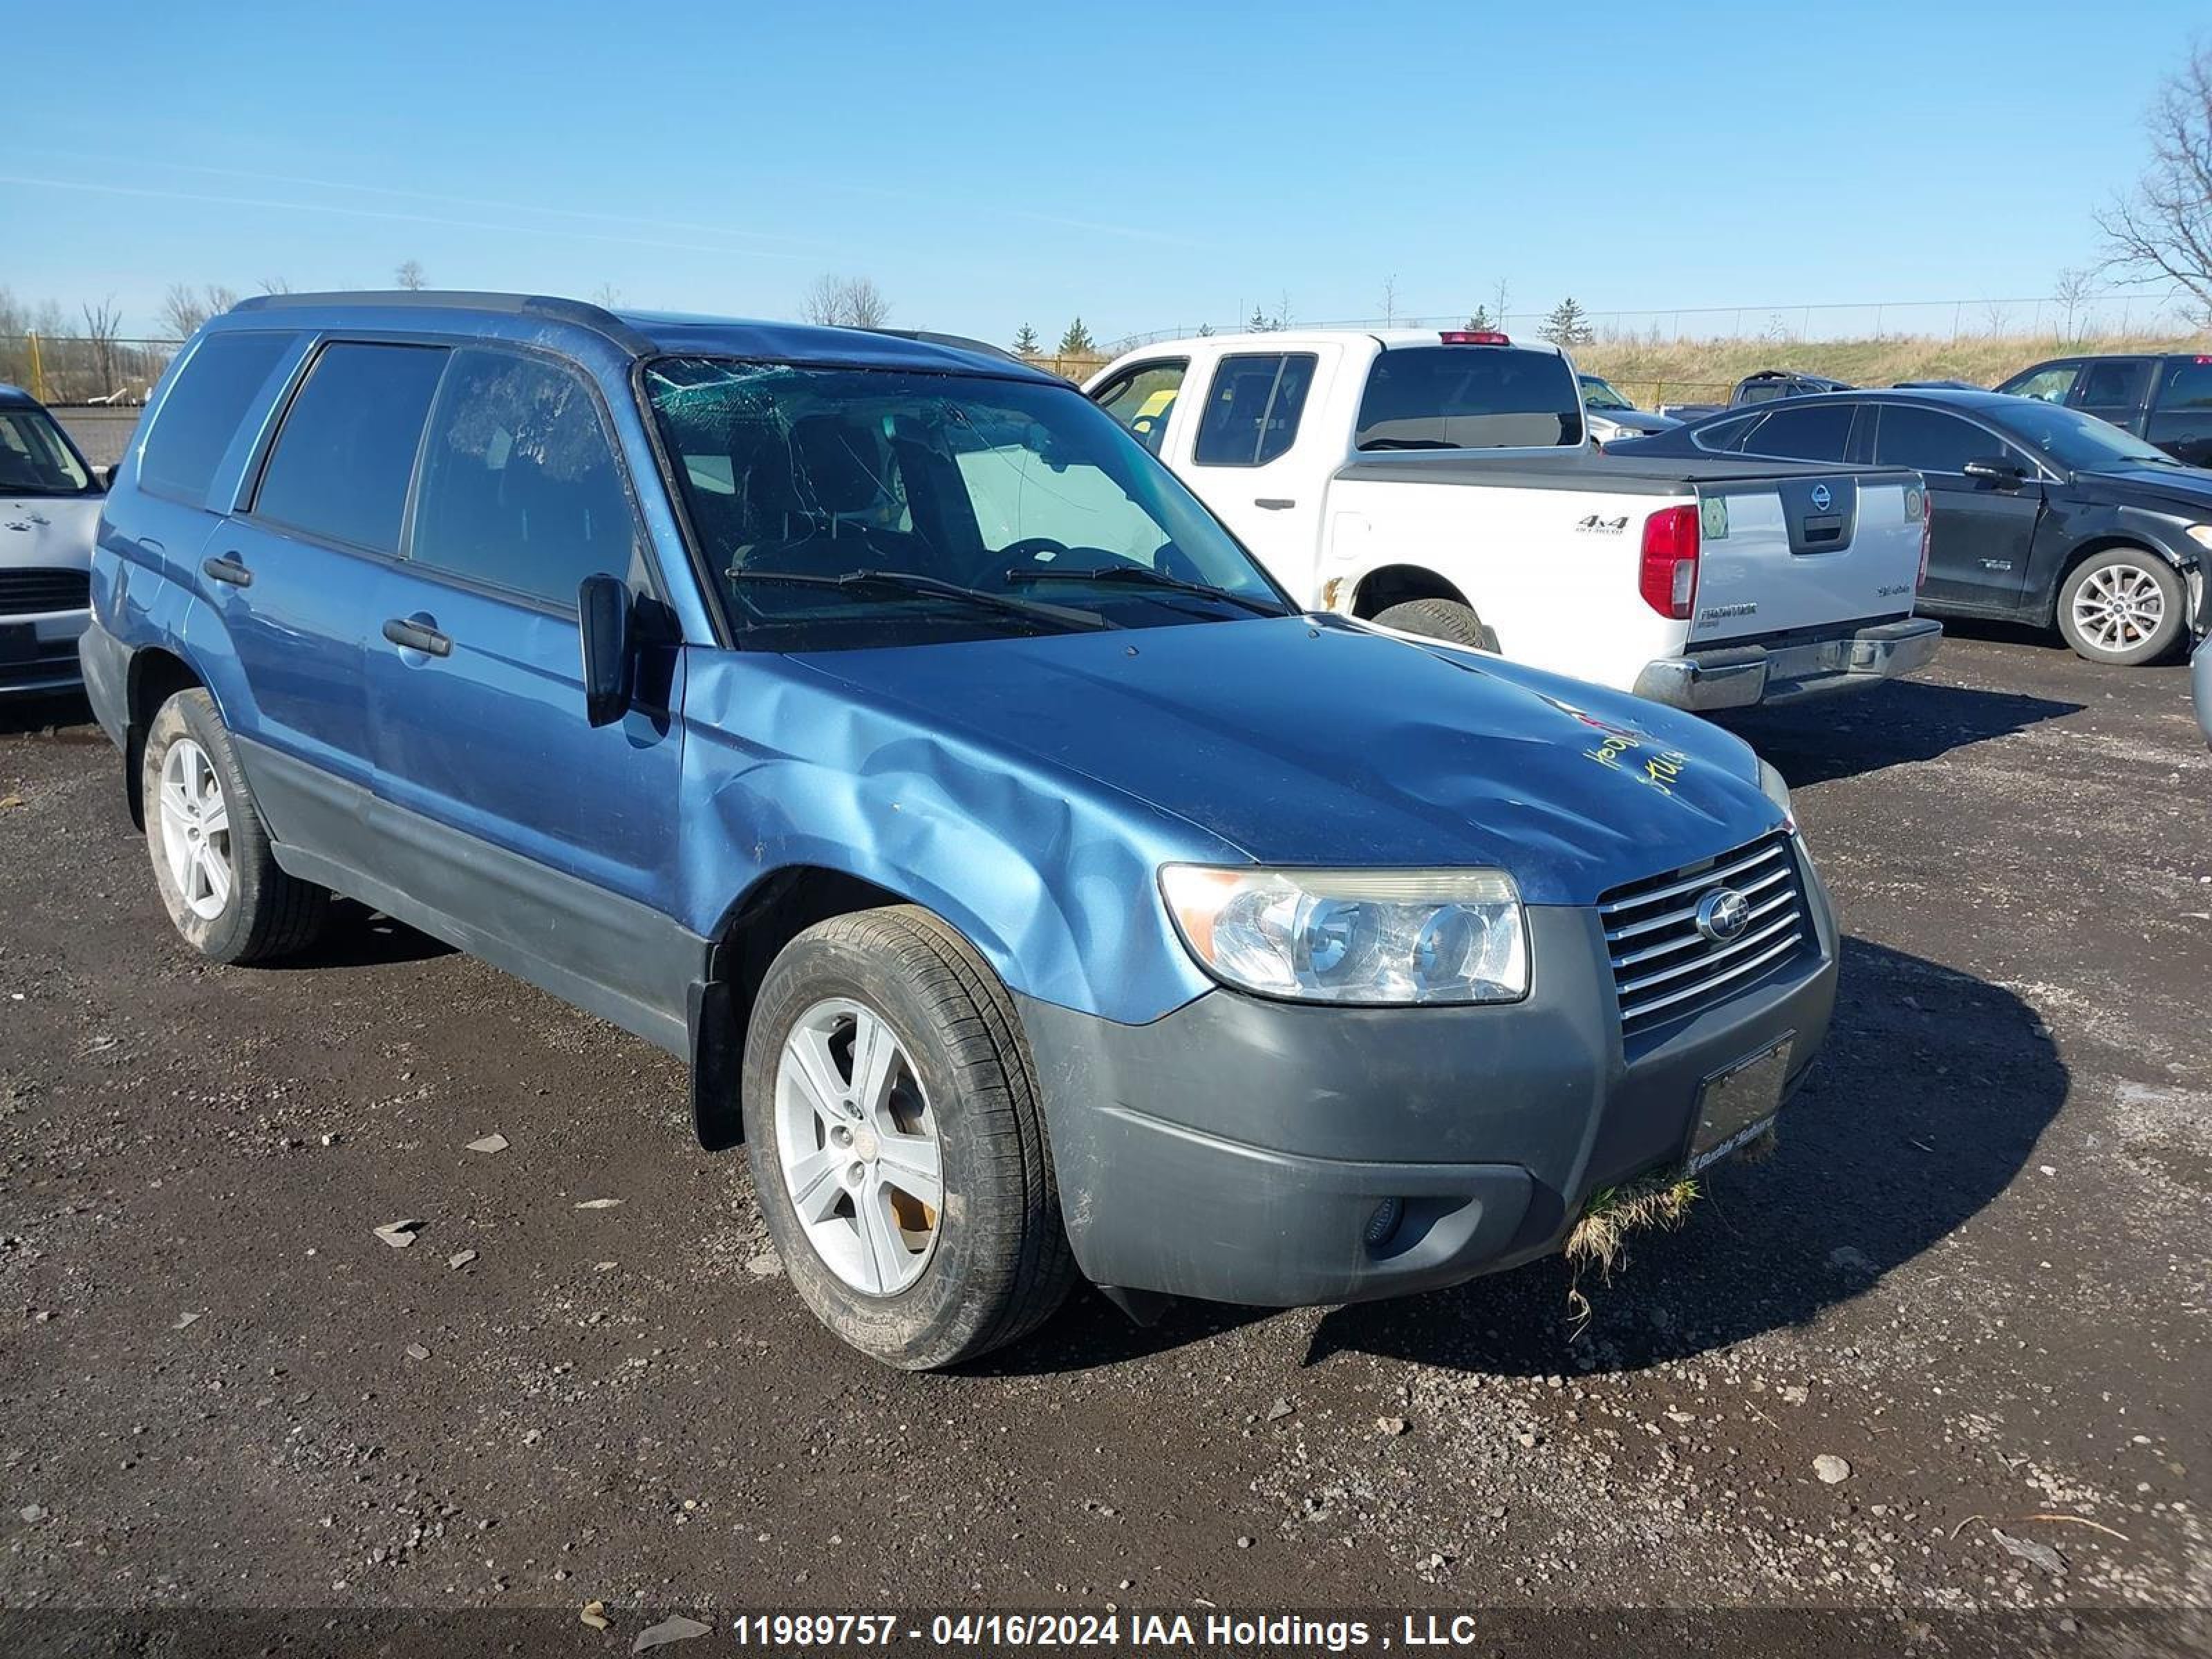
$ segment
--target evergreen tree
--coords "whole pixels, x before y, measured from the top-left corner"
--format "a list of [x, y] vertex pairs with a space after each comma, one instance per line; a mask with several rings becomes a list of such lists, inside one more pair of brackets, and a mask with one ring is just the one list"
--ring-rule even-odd
[[1256, 333], [1273, 331], [1279, 325], [1276, 320], [1269, 319], [1260, 307], [1256, 305], [1247, 326], [1247, 331]]
[[1587, 312], [1571, 296], [1565, 299], [1553, 309], [1539, 331], [1541, 337], [1559, 345], [1569, 346], [1589, 343], [1595, 337]]
[[1025, 324], [1018, 331], [1013, 343], [1013, 349], [1019, 356], [1028, 358], [1036, 356], [1040, 349], [1038, 337], [1033, 327]]
[[1061, 356], [1095, 355], [1097, 349], [1095, 340], [1079, 315], [1068, 326], [1059, 344], [1058, 354]]
[[1467, 321], [1465, 327], [1468, 331], [1492, 331], [1498, 327], [1487, 307], [1479, 304]]

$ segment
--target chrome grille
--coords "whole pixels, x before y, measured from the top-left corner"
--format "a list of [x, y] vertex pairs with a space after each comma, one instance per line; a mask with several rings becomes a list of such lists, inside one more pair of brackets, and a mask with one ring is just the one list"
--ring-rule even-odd
[[[1609, 890], [1599, 902], [1624, 1031], [1633, 1032], [1692, 1014], [1742, 989], [1803, 950], [1813, 936], [1796, 863], [1787, 836], [1778, 836], [1701, 863]], [[1708, 893], [1730, 888], [1747, 900], [1751, 918], [1741, 936], [1723, 943], [1707, 939], [1696, 924], [1698, 906]]]
[[88, 602], [88, 578], [84, 571], [59, 568], [0, 569], [0, 615], [22, 615], [87, 608]]

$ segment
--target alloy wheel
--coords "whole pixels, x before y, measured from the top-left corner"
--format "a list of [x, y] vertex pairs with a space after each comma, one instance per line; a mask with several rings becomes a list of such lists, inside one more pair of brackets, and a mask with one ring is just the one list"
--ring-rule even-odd
[[211, 921], [222, 915], [234, 886], [228, 808], [219, 776], [205, 750], [190, 737], [179, 736], [171, 744], [163, 760], [158, 793], [158, 808], [162, 848], [171, 878], [187, 908], [199, 919]]
[[2118, 562], [2095, 569], [2078, 587], [2072, 605], [2072, 619], [2079, 634], [2099, 650], [2117, 653], [2131, 650], [2150, 640], [2159, 630], [2166, 616], [2165, 597], [2153, 574], [2136, 565]]
[[839, 998], [816, 1003], [793, 1022], [780, 1057], [775, 1091], [777, 1150], [786, 1188], [807, 1240], [824, 1264], [848, 1286], [867, 1296], [891, 1297], [912, 1285], [929, 1263], [941, 1231], [945, 1184], [937, 1120], [907, 1049], [884, 1017], [857, 1001]]

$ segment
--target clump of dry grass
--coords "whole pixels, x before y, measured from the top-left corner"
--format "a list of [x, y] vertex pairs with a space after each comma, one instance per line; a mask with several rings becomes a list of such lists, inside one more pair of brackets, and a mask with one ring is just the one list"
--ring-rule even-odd
[[1566, 1240], [1563, 1251], [1571, 1273], [1567, 1304], [1578, 1337], [1594, 1312], [1581, 1285], [1584, 1268], [1595, 1267], [1601, 1282], [1609, 1283], [1613, 1267], [1623, 1258], [1626, 1239], [1632, 1233], [1656, 1227], [1673, 1228], [1680, 1225], [1700, 1192], [1695, 1179], [1663, 1176], [1596, 1192]]

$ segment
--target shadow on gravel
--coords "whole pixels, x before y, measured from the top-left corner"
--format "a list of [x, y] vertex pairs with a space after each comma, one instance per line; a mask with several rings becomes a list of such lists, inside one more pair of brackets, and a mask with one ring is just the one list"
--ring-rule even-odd
[[[1637, 1370], [1723, 1347], [1765, 1332], [1804, 1324], [1942, 1242], [1999, 1195], [2020, 1173], [2068, 1093], [2069, 1077], [2030, 1007], [2006, 989], [1862, 939], [1846, 939], [1837, 1018], [1820, 1064], [1784, 1116], [1779, 1152], [1763, 1165], [1724, 1164], [1704, 1179], [1707, 1193], [1680, 1231], [1637, 1235], [1609, 1284], [1583, 1279], [1595, 1315], [1577, 1339], [1567, 1314], [1570, 1273], [1559, 1257], [1428, 1296], [1335, 1309], [1320, 1321], [1307, 1363], [1348, 1351], [1489, 1373], [1523, 1376]], [[1096, 1295], [1083, 1297], [1036, 1338], [983, 1362], [982, 1371], [1053, 1371], [1107, 1364], [1188, 1344], [1273, 1315], [1267, 1310], [1182, 1303], [1152, 1329], [1139, 1329]]]
[[426, 960], [453, 953], [452, 946], [356, 902], [340, 897], [333, 901], [329, 924], [318, 941], [307, 950], [261, 966], [257, 971], [283, 972], [371, 967]]
[[0, 696], [0, 738], [52, 733], [64, 742], [100, 742], [107, 741], [94, 722], [89, 704], [81, 691]]
[[2085, 705], [2034, 696], [1903, 680], [1855, 694], [1729, 714], [1718, 722], [1747, 742], [1796, 787], [1859, 775], [1901, 763], [1925, 761], [2079, 711]]

